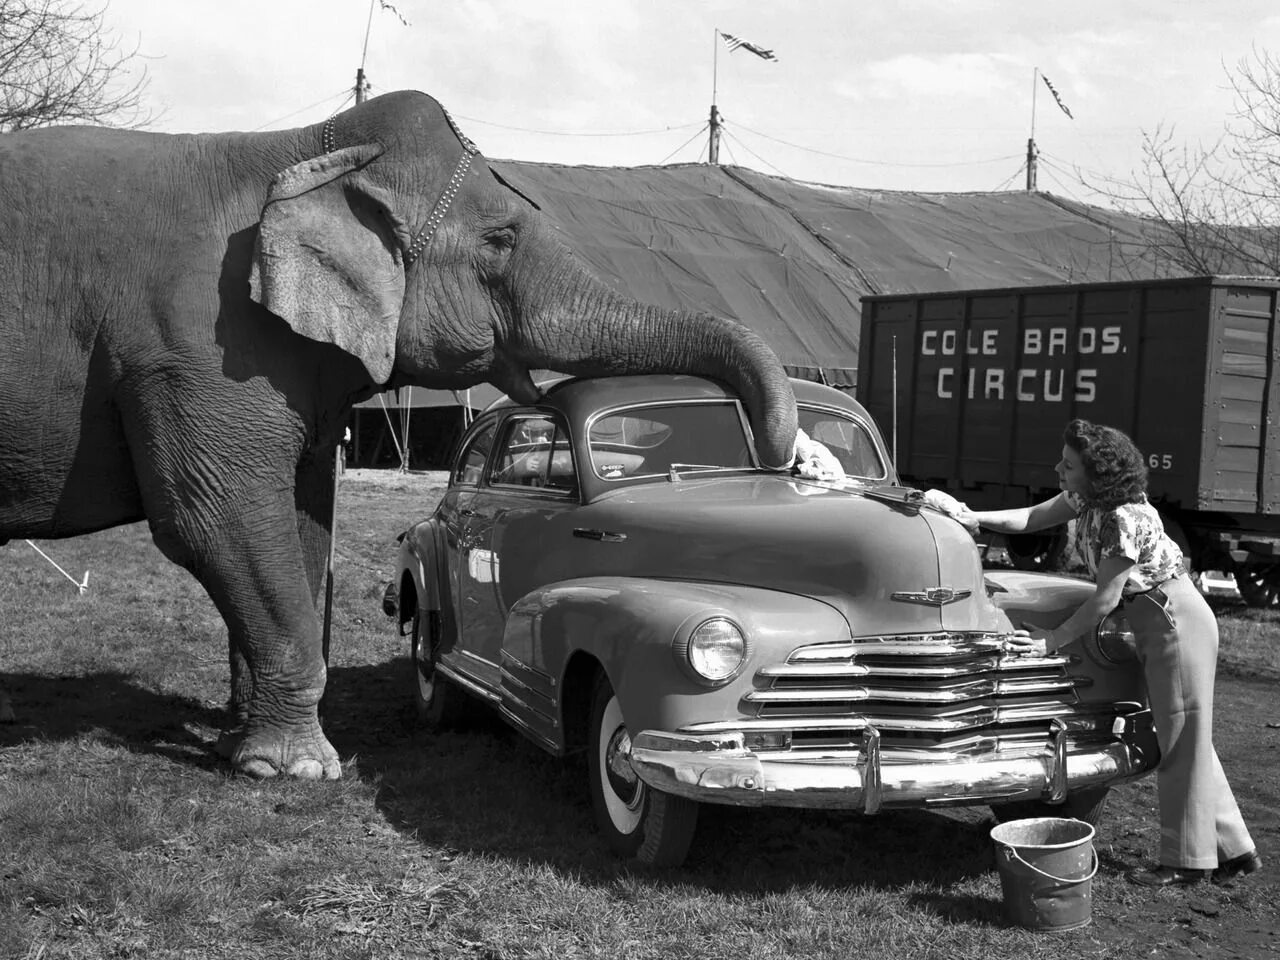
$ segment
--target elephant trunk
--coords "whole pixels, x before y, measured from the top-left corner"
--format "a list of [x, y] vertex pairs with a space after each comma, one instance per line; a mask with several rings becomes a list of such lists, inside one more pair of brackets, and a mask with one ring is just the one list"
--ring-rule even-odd
[[793, 460], [797, 426], [795, 398], [786, 373], [775, 353], [758, 335], [740, 323], [710, 314], [668, 310], [623, 298], [595, 282], [590, 294], [554, 309], [554, 318], [541, 311], [526, 319], [522, 347], [514, 352], [530, 367], [545, 367], [577, 376], [635, 375], [651, 373], [675, 373], [704, 376], [726, 382], [742, 398], [753, 430], [757, 453], [763, 465], [776, 469], [786, 468]]

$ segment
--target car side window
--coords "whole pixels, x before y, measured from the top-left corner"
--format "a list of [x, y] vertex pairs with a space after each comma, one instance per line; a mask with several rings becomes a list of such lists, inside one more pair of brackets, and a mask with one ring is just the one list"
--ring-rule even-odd
[[493, 445], [496, 424], [491, 423], [475, 435], [456, 462], [452, 479], [453, 484], [479, 485], [485, 464]]
[[847, 476], [868, 479], [883, 479], [888, 475], [874, 442], [864, 427], [855, 421], [826, 412], [802, 408], [798, 411], [800, 426], [812, 439], [824, 445], [839, 460]]
[[509, 421], [500, 443], [490, 483], [502, 485], [515, 485], [569, 493], [576, 491], [577, 485], [573, 456], [566, 429], [552, 417], [544, 415], [516, 416]]

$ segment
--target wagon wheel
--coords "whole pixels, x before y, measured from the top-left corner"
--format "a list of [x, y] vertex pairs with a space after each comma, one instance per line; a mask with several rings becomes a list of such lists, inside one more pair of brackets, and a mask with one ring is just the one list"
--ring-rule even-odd
[[1070, 793], [1060, 805], [1041, 800], [1025, 800], [991, 806], [991, 810], [997, 822], [1003, 823], [1018, 819], [1047, 817], [1077, 819], [1096, 827], [1104, 814], [1110, 788], [1105, 786], [1083, 789]]
[[1273, 562], [1237, 566], [1234, 572], [1238, 590], [1248, 606], [1268, 608], [1280, 605], [1280, 563]]
[[630, 739], [618, 701], [606, 677], [601, 674], [593, 691], [589, 735], [588, 769], [593, 810], [598, 828], [613, 851], [623, 857], [633, 857], [651, 867], [676, 867], [683, 863], [691, 844], [697, 823], [698, 802], [651, 789], [631, 769], [629, 761]]
[[1066, 552], [1067, 538], [1064, 531], [1058, 530], [1042, 533], [1020, 534], [1007, 535], [1005, 542], [1006, 551], [1013, 566], [1019, 570], [1038, 571], [1052, 570], [1059, 567]]

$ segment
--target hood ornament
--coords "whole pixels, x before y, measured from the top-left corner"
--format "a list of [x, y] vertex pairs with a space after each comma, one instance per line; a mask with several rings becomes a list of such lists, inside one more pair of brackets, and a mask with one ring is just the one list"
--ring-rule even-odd
[[973, 593], [968, 589], [957, 590], [949, 587], [940, 587], [926, 588], [919, 592], [907, 591], [899, 591], [891, 594], [891, 599], [895, 601], [941, 606], [967, 598]]

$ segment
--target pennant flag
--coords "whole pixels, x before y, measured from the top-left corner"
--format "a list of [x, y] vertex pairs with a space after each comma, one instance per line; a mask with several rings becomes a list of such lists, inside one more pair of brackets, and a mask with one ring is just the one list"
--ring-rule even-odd
[[719, 32], [731, 51], [739, 49], [745, 49], [759, 57], [766, 60], [777, 62], [777, 58], [771, 50], [765, 49], [753, 43], [727, 33]]
[[401, 14], [396, 7], [384, 0], [379, 0], [381, 9], [390, 11], [405, 27], [412, 26]]
[[1072, 113], [1063, 102], [1058, 93], [1047, 76], [1041, 73], [1041, 77], [1048, 88], [1051, 92], [1055, 100], [1060, 108], [1069, 118], [1074, 119]]

